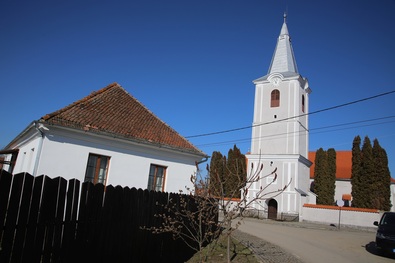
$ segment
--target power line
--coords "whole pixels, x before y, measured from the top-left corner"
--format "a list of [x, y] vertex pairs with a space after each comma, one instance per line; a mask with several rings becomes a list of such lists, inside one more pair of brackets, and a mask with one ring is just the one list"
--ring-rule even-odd
[[393, 91], [390, 91], [379, 94], [361, 99], [349, 102], [326, 108], [308, 113], [299, 115], [297, 116], [289, 117], [269, 122], [261, 123], [259, 124], [242, 127], [231, 129], [220, 131], [214, 132], [195, 135], [187, 136], [184, 138], [193, 138], [200, 137], [209, 136], [226, 133], [247, 129], [260, 126], [279, 122], [292, 119], [310, 115], [332, 110], [343, 107], [362, 102], [380, 97], [395, 93], [395, 90], [391, 90]]
[[[381, 117], [377, 118], [357, 121], [345, 123], [331, 125], [314, 128], [309, 130], [310, 134], [312, 134], [330, 132], [336, 131], [340, 129], [338, 129], [326, 131], [321, 131], [323, 130], [333, 128], [338, 128], [344, 126], [348, 126], [352, 125], [365, 123], [366, 124], [362, 125], [354, 126], [346, 128], [342, 128], [341, 130], [358, 128], [361, 127], [380, 125], [394, 122], [393, 120], [391, 121], [381, 122], [377, 123], [367, 124], [366, 123], [370, 122], [384, 120], [388, 119], [395, 118], [395, 114], [391, 116]], [[295, 132], [276, 134], [267, 135], [262, 137], [248, 138], [240, 139], [209, 143], [197, 145], [198, 147], [202, 147], [218, 145], [223, 145], [238, 142], [250, 142], [251, 140], [266, 139], [271, 139], [275, 137], [281, 136], [294, 133], [300, 133], [300, 131], [295, 131]], [[305, 132], [307, 131], [303, 131], [301, 132]]]

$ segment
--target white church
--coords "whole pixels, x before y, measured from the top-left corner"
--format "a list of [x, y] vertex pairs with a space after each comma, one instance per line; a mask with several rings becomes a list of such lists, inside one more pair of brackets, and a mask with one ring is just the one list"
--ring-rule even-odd
[[[248, 166], [260, 167], [263, 163], [263, 170], [260, 177], [270, 174], [276, 168], [277, 179], [272, 183], [274, 174], [261, 179], [253, 183], [249, 189], [247, 199], [250, 200], [256, 196], [260, 190], [268, 186], [264, 191], [268, 194], [263, 201], [253, 203], [253, 208], [260, 210], [268, 211], [268, 218], [275, 218], [284, 214], [299, 214], [299, 220], [302, 220], [302, 208], [305, 203], [315, 204], [315, 195], [309, 191], [310, 181], [310, 167], [312, 163], [308, 160], [309, 126], [308, 120], [310, 88], [307, 79], [299, 74], [286, 22], [286, 14], [269, 68], [268, 74], [253, 81], [255, 85], [255, 92], [254, 111], [251, 146], [250, 153], [246, 154]], [[283, 189], [285, 185], [289, 186], [279, 195], [278, 189]]]

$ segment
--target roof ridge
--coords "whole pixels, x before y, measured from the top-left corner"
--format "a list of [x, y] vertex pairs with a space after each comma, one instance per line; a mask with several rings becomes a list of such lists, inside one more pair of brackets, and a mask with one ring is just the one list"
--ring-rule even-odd
[[101, 94], [109, 90], [109, 89], [118, 87], [122, 89], [126, 92], [117, 82], [114, 82], [99, 90], [91, 92], [90, 94], [60, 109], [51, 113], [45, 115], [41, 117], [41, 119], [46, 120], [47, 120], [73, 107], [89, 100], [100, 94]]

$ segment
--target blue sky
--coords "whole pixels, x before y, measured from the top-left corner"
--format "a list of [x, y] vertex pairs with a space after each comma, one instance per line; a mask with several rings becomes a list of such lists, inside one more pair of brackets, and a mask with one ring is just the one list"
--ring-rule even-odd
[[[288, 26], [300, 74], [308, 79], [313, 92], [310, 96], [310, 113], [395, 90], [394, 80], [395, 74], [395, 0], [368, 1], [316, 0], [284, 1], [267, 0], [165, 1], [120, 1], [82, 0], [20, 1], [2, 0], [0, 4], [0, 70], [3, 123], [0, 127], [0, 148], [4, 147], [32, 121], [72, 103], [116, 81], [164, 121], [185, 137], [251, 126], [253, 117], [254, 86], [252, 81], [266, 74], [270, 63], [283, 20], [284, 10], [288, 13]], [[391, 174], [395, 178], [395, 92], [377, 98], [310, 115], [310, 150], [334, 148], [338, 150], [350, 150], [355, 136], [377, 138], [388, 155]], [[247, 128], [238, 131], [209, 136], [193, 137], [188, 140], [209, 155], [214, 151], [221, 151], [224, 155], [235, 144], [245, 153], [250, 149], [251, 129]]]

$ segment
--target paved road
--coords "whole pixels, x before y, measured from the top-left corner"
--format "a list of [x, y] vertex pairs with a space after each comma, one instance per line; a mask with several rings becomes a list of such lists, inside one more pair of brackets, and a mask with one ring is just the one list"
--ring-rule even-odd
[[246, 218], [243, 223], [239, 228], [240, 231], [253, 235], [281, 247], [298, 258], [305, 263], [314, 263], [318, 262], [323, 263], [347, 263], [351, 262], [366, 263], [394, 262], [394, 258], [385, 257], [376, 254], [375, 245], [374, 247], [375, 232], [358, 230], [343, 229], [337, 230], [336, 228], [311, 224], [306, 224], [292, 223], [293, 225], [280, 224], [267, 221]]

